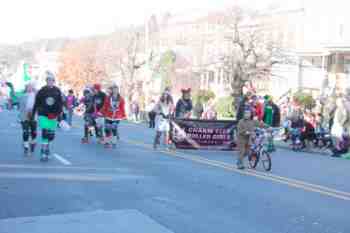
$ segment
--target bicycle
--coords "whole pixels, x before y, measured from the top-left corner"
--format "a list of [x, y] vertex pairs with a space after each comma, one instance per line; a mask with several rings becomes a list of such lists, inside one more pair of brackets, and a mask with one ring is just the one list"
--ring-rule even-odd
[[263, 129], [257, 129], [254, 131], [254, 135], [252, 139], [253, 142], [251, 146], [249, 156], [248, 154], [249, 165], [251, 169], [255, 169], [260, 161], [261, 161], [265, 171], [271, 171], [272, 166], [272, 162], [270, 154], [266, 149], [264, 145], [264, 144], [266, 137], [267, 131]]

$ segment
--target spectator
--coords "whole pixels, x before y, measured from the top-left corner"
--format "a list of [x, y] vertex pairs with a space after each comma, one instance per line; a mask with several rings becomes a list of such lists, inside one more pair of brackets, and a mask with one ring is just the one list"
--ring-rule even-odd
[[204, 107], [202, 101], [199, 99], [195, 105], [194, 108], [194, 116], [196, 119], [200, 119], [202, 116], [204, 111]]
[[73, 115], [74, 109], [77, 105], [77, 100], [74, 94], [73, 90], [69, 90], [68, 94], [66, 98], [65, 105], [65, 107], [67, 111], [67, 122], [71, 127], [72, 125]]
[[253, 117], [256, 117], [259, 121], [263, 120], [264, 112], [264, 108], [263, 103], [260, 102], [257, 96], [253, 95], [250, 101], [250, 103], [252, 110]]
[[263, 119], [264, 123], [270, 126], [272, 126], [273, 120], [273, 108], [271, 102], [271, 97], [267, 95], [263, 98], [265, 99], [264, 116]]
[[236, 120], [238, 121], [242, 119], [243, 119], [244, 114], [245, 110], [249, 110], [250, 106], [249, 108], [249, 97], [247, 96], [243, 96], [243, 97], [239, 103], [238, 109], [237, 111]]
[[208, 106], [206, 110], [203, 114], [203, 117], [202, 118], [206, 120], [217, 120], [217, 113], [215, 109], [215, 105], [213, 100], [210, 100], [208, 104]]
[[149, 120], [149, 128], [155, 128], [155, 119], [156, 115], [155, 108], [155, 104], [156, 104], [154, 100], [152, 100], [150, 104], [149, 104], [147, 108]]
[[140, 110], [139, 105], [136, 101], [133, 101], [131, 105], [132, 117], [132, 118], [134, 122], [138, 122], [139, 120], [139, 114]]
[[338, 147], [340, 146], [340, 142], [345, 130], [344, 126], [348, 118], [346, 108], [345, 108], [343, 99], [339, 98], [338, 98], [336, 102], [336, 108], [334, 116], [334, 121], [332, 125], [332, 128], [331, 133], [335, 140], [335, 146]]
[[304, 127], [301, 134], [301, 141], [303, 144], [304, 149], [306, 146], [306, 142], [314, 142], [315, 138], [316, 140], [315, 128], [312, 123], [308, 120], [304, 120]]
[[279, 107], [275, 104], [270, 96], [265, 96], [265, 100], [266, 102], [264, 110], [264, 115], [263, 119], [264, 123], [270, 126], [275, 127], [279, 127], [280, 125], [280, 120], [281, 116], [280, 115], [280, 111]]
[[182, 89], [182, 98], [177, 102], [175, 112], [175, 117], [178, 118], [190, 118], [191, 116], [191, 112], [193, 107], [191, 97], [191, 89], [189, 88], [187, 89]]
[[281, 114], [280, 109], [277, 104], [276, 105], [272, 99], [271, 98], [270, 102], [272, 106], [273, 112], [272, 127], [279, 127], [281, 122]]

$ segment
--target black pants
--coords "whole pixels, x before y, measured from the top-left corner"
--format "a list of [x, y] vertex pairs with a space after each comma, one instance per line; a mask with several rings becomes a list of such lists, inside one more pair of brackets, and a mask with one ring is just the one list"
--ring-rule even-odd
[[24, 142], [28, 142], [30, 140], [28, 139], [35, 140], [37, 136], [37, 122], [35, 121], [23, 121], [21, 122], [22, 130], [22, 134], [23, 140]]
[[150, 112], [149, 113], [149, 127], [151, 128], [155, 128], [155, 123], [156, 113], [152, 111]]
[[84, 126], [84, 136], [85, 138], [89, 138], [90, 134], [89, 128], [92, 127], [94, 127], [97, 139], [102, 137], [102, 128], [99, 128], [101, 127], [97, 125], [95, 118], [92, 115], [88, 114], [90, 115], [85, 115], [84, 118], [85, 123]]
[[118, 138], [119, 137], [118, 130], [118, 126], [120, 121], [118, 120], [113, 121], [111, 120], [105, 119], [105, 131], [106, 137], [108, 137], [113, 136]]

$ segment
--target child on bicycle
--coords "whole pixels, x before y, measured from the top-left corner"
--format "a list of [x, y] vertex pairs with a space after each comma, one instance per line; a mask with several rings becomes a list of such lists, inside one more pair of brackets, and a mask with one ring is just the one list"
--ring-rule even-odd
[[246, 109], [244, 112], [243, 119], [242, 119], [238, 122], [237, 131], [237, 145], [239, 152], [239, 157], [237, 161], [237, 168], [239, 169], [243, 169], [245, 168], [243, 162], [244, 157], [249, 153], [251, 144], [251, 139], [256, 128], [267, 128], [267, 126], [262, 122], [252, 118], [252, 113], [250, 109]]

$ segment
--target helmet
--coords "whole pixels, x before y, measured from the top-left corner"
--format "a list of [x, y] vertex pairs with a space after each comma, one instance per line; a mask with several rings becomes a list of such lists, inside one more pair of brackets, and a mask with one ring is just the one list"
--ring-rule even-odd
[[101, 84], [96, 83], [96, 84], [93, 85], [93, 89], [99, 91], [101, 90]]
[[119, 86], [117, 84], [113, 84], [108, 88], [112, 90], [113, 89], [118, 89], [119, 91]]
[[50, 81], [55, 81], [55, 76], [51, 71], [47, 70], [45, 73], [46, 77], [46, 81], [52, 80]]
[[86, 88], [83, 90], [83, 94], [84, 96], [89, 95], [93, 92], [92, 91], [90, 88]]

